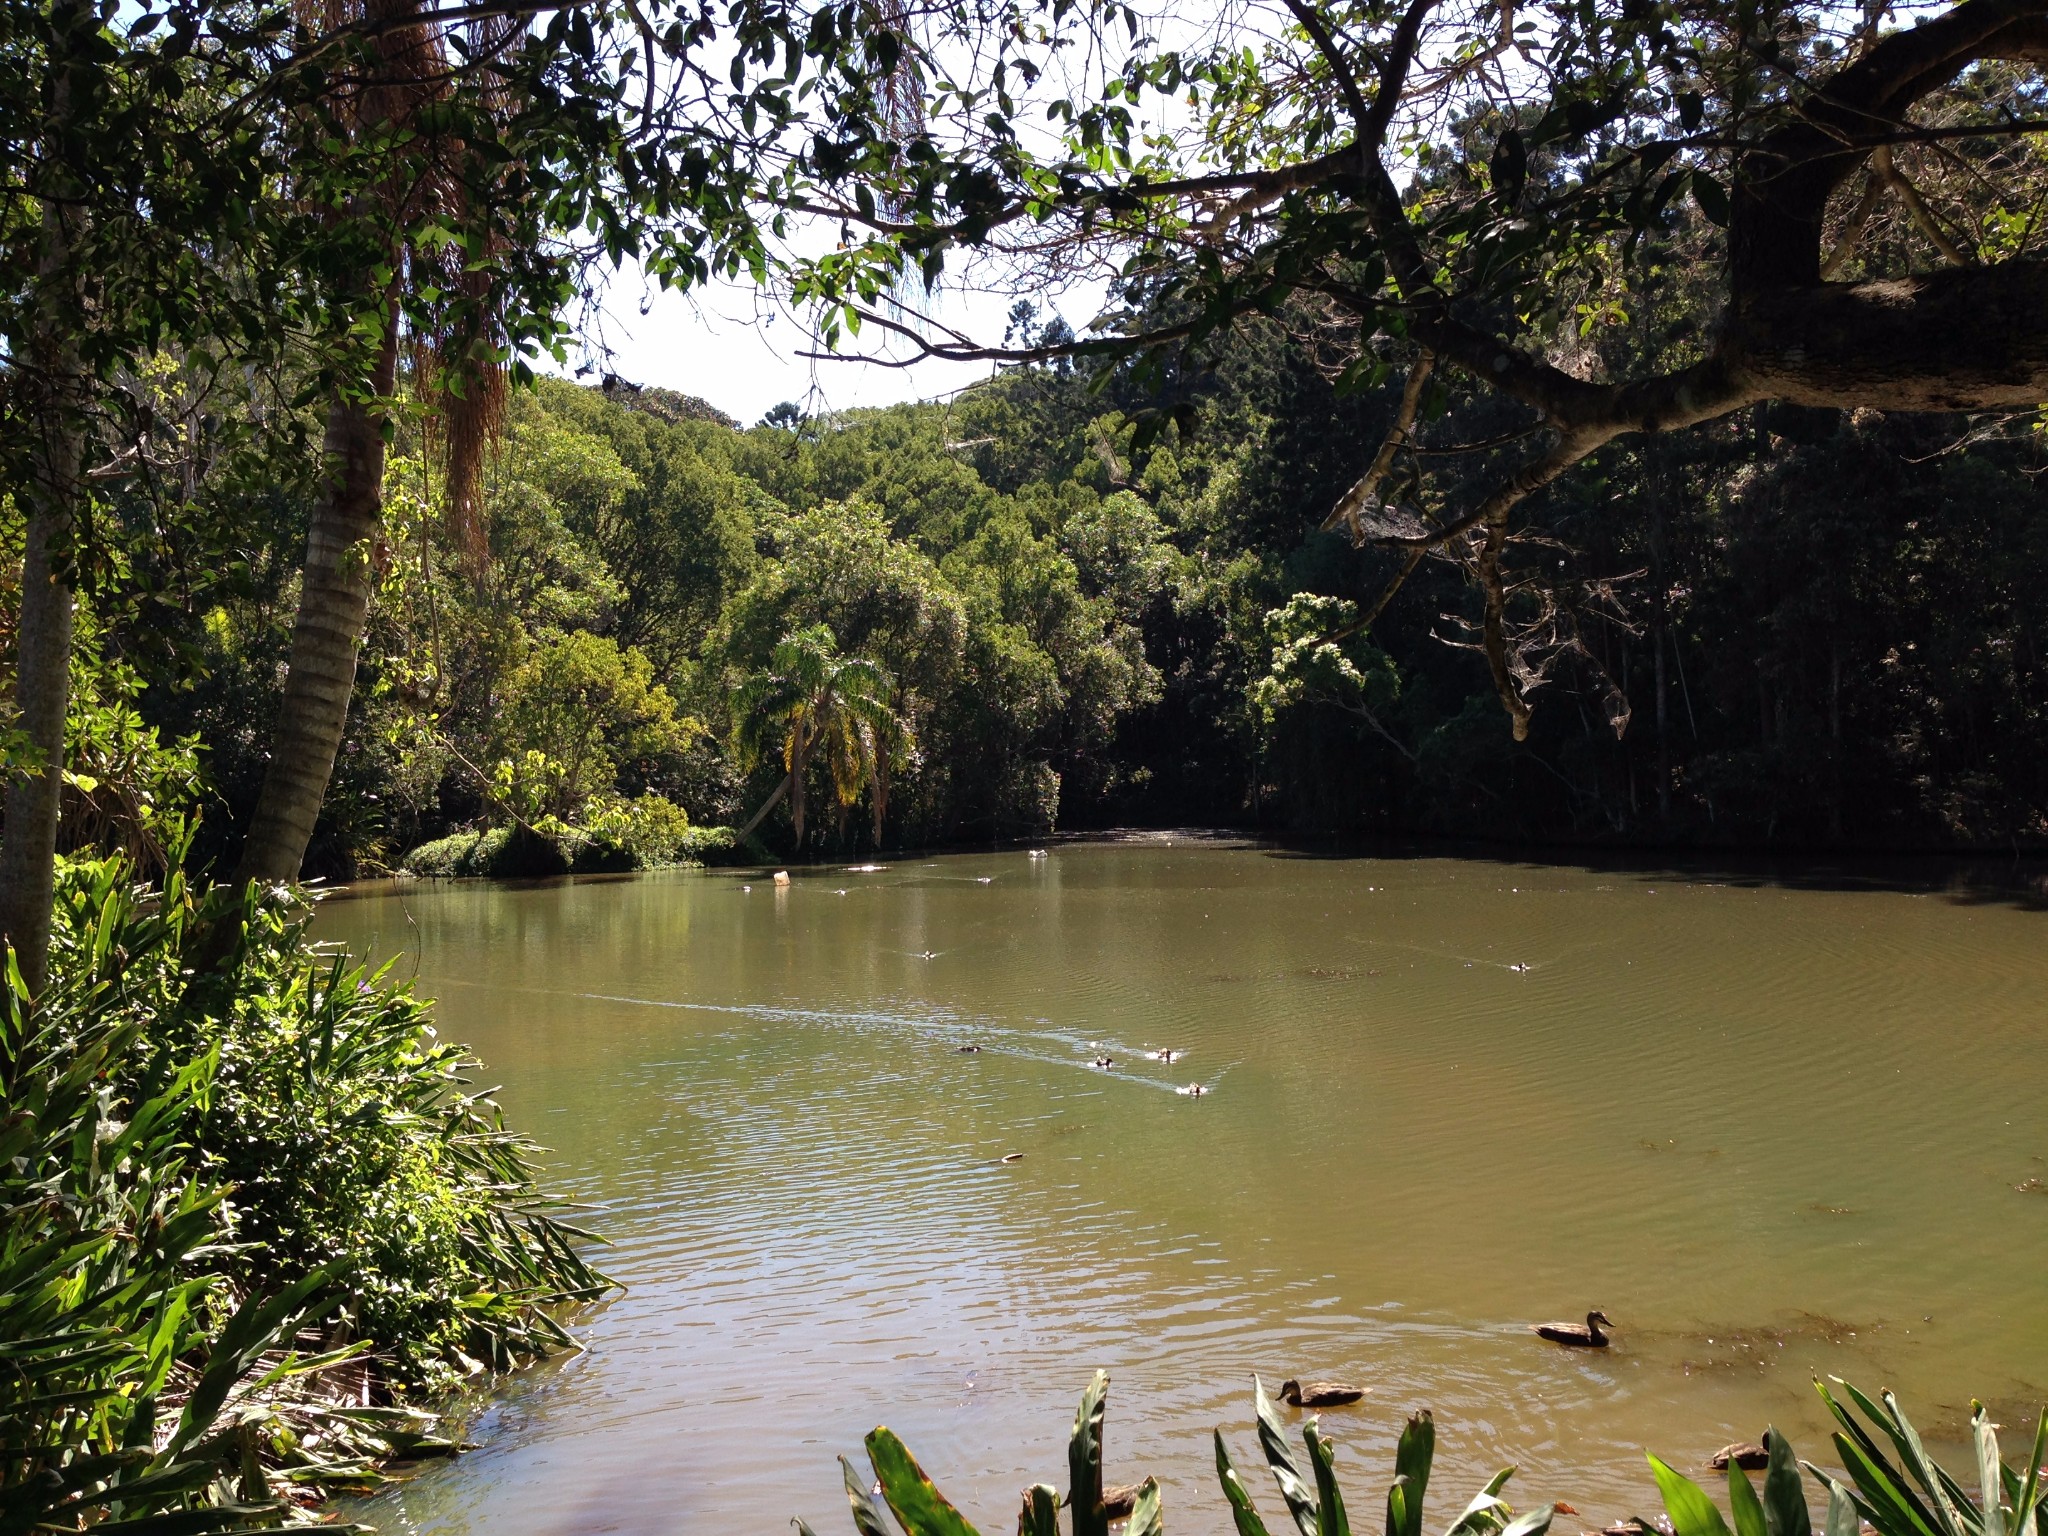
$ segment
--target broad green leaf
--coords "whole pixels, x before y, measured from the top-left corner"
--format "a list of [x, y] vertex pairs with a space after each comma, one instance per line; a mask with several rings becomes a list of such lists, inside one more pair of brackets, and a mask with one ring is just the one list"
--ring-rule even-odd
[[[1942, 1468], [1927, 1455], [1917, 1432], [1901, 1411], [1893, 1394], [1887, 1391], [1882, 1394], [1887, 1428], [1899, 1449], [1908, 1469], [1926, 1492], [1946, 1536], [1971, 1536], [1960, 1510], [1970, 1503], [1967, 1492]], [[1852, 1386], [1849, 1390], [1862, 1402], [1868, 1402]]]
[[858, 1536], [892, 1536], [879, 1506], [875, 1503], [866, 1483], [858, 1474], [850, 1460], [843, 1455], [838, 1459], [842, 1469], [844, 1484]]
[[1652, 1454], [1648, 1457], [1676, 1536], [1731, 1536], [1726, 1522], [1706, 1494], [1696, 1484]]
[[1069, 1454], [1070, 1483], [1068, 1501], [1074, 1536], [1107, 1536], [1108, 1522], [1102, 1508], [1102, 1435], [1109, 1376], [1099, 1369], [1082, 1395], [1070, 1437]]
[[1981, 1491], [1980, 1510], [1985, 1536], [2005, 1536], [2003, 1469], [1996, 1434], [1982, 1403], [1973, 1401], [1972, 1427], [1977, 1457]]
[[1318, 1520], [1314, 1495], [1293, 1457], [1277, 1414], [1257, 1375], [1254, 1376], [1255, 1410], [1260, 1445], [1301, 1536], [1318, 1536]]
[[1351, 1536], [1341, 1491], [1334, 1476], [1333, 1447], [1321, 1434], [1318, 1420], [1313, 1419], [1304, 1427], [1304, 1438], [1309, 1451], [1317, 1489], [1320, 1516], [1319, 1527], [1320, 1536]]
[[1863, 1443], [1849, 1435], [1838, 1433], [1832, 1438], [1881, 1536], [1937, 1536], [1937, 1532], [1917, 1500], [1911, 1496], [1888, 1462], [1866, 1449]]
[[1051, 1485], [1037, 1484], [1025, 1492], [1019, 1523], [1019, 1536], [1060, 1536], [1057, 1511], [1059, 1502], [1057, 1491]]
[[1163, 1536], [1163, 1518], [1161, 1492], [1156, 1479], [1148, 1476], [1139, 1489], [1131, 1515], [1126, 1523], [1124, 1536]]
[[1546, 1536], [1555, 1513], [1554, 1508], [1547, 1504], [1528, 1512], [1514, 1520], [1502, 1531], [1502, 1536]]
[[1214, 1432], [1215, 1454], [1218, 1478], [1231, 1509], [1238, 1536], [1269, 1536], [1267, 1529], [1256, 1511], [1249, 1494], [1235, 1470], [1219, 1428]]
[[1397, 1446], [1395, 1466], [1397, 1483], [1404, 1480], [1406, 1485], [1401, 1503], [1402, 1525], [1398, 1530], [1390, 1529], [1388, 1536], [1421, 1536], [1424, 1500], [1434, 1456], [1435, 1436], [1433, 1417], [1429, 1410], [1425, 1409], [1410, 1417]]
[[1770, 1536], [1811, 1536], [1810, 1518], [1794, 1452], [1780, 1431], [1773, 1426], [1767, 1430], [1765, 1438], [1769, 1453], [1769, 1465], [1765, 1475], [1763, 1495], [1765, 1516]]
[[1444, 1536], [1467, 1536], [1487, 1530], [1497, 1530], [1504, 1522], [1501, 1512], [1505, 1506], [1498, 1495], [1517, 1470], [1511, 1465], [1496, 1473], [1483, 1490], [1473, 1498]]
[[1737, 1536], [1768, 1536], [1768, 1525], [1764, 1510], [1745, 1471], [1731, 1457], [1727, 1470], [1731, 1513]]
[[934, 1486], [897, 1436], [885, 1427], [878, 1427], [866, 1437], [865, 1445], [888, 1504], [907, 1536], [976, 1536], [974, 1529]]
[[1852, 1492], [1837, 1480], [1808, 1464], [1808, 1470], [1828, 1490], [1828, 1505], [1825, 1520], [1825, 1536], [1859, 1536], [1862, 1522], [1862, 1510]]

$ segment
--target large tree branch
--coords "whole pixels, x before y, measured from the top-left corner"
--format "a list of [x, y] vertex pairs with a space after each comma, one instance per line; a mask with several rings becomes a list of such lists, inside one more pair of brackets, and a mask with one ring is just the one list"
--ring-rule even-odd
[[1983, 60], [2048, 61], [2048, 0], [1965, 0], [1939, 16], [1881, 39], [1855, 60], [1812, 88], [1798, 104], [1798, 117], [1766, 135], [1742, 156], [1737, 169], [1730, 240], [1732, 295], [1738, 307], [1771, 288], [1809, 285], [1820, 278], [1822, 229], [1828, 198], [1866, 159], [1872, 144], [1893, 141], [1912, 103], [1949, 82], [1969, 64]]

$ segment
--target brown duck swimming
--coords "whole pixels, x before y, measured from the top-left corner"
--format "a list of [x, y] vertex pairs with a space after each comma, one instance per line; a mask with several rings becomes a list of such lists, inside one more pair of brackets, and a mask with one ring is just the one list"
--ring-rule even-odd
[[1611, 1340], [1602, 1327], [1614, 1327], [1612, 1321], [1601, 1311], [1596, 1309], [1588, 1312], [1584, 1325], [1562, 1322], [1558, 1322], [1530, 1325], [1531, 1331], [1543, 1338], [1567, 1346], [1587, 1348], [1607, 1348]]
[[1290, 1378], [1281, 1385], [1280, 1394], [1282, 1401], [1296, 1407], [1319, 1407], [1343, 1405], [1357, 1402], [1367, 1393], [1368, 1389], [1344, 1383], [1323, 1381], [1303, 1383]]
[[1768, 1469], [1770, 1454], [1767, 1444], [1741, 1442], [1725, 1446], [1709, 1459], [1708, 1466], [1714, 1470], [1725, 1471], [1732, 1464], [1745, 1470], [1754, 1471]]

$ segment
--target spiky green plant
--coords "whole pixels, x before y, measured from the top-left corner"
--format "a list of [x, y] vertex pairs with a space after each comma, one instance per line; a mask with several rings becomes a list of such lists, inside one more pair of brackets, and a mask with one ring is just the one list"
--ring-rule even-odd
[[[839, 1458], [857, 1536], [891, 1536], [885, 1507], [906, 1536], [978, 1536], [974, 1528], [934, 1485], [899, 1438], [884, 1426], [867, 1435], [865, 1445], [881, 1497], [880, 1503], [847, 1457]], [[1053, 1485], [1039, 1484], [1025, 1492], [1018, 1526], [1019, 1536], [1059, 1536], [1058, 1511], [1063, 1501], [1071, 1513], [1072, 1536], [1107, 1536], [1110, 1517], [1103, 1504], [1102, 1433], [1109, 1376], [1098, 1370], [1081, 1397], [1069, 1443], [1069, 1489], [1064, 1502]], [[1126, 1536], [1163, 1536], [1160, 1489], [1155, 1479], [1147, 1478], [1138, 1490], [1126, 1527]], [[816, 1536], [801, 1518], [793, 1521], [801, 1536]]]
[[[1879, 1536], [2037, 1536], [2042, 1498], [2041, 1468], [2048, 1441], [2048, 1412], [2039, 1419], [2024, 1471], [2002, 1462], [1995, 1428], [1981, 1403], [1972, 1403], [1971, 1436], [1977, 1462], [1978, 1488], [1974, 1494], [1928, 1455], [1919, 1435], [1888, 1391], [1877, 1401], [1838, 1378], [1835, 1383], [1860, 1413], [1854, 1413], [1821, 1381], [1815, 1386], [1840, 1427], [1832, 1438], [1848, 1477], [1847, 1482], [1810, 1463], [1799, 1464], [1788, 1441], [1774, 1428], [1765, 1435], [1769, 1458], [1761, 1501], [1744, 1471], [1731, 1462], [1727, 1475], [1735, 1536], [1812, 1536], [1799, 1470], [1801, 1466], [1827, 1492], [1826, 1536], [1856, 1536], [1866, 1521]], [[1676, 1536], [1730, 1536], [1729, 1525], [1699, 1486], [1653, 1456], [1649, 1458]]]
[[[1334, 1471], [1334, 1443], [1322, 1434], [1319, 1419], [1311, 1418], [1303, 1427], [1303, 1442], [1308, 1454], [1309, 1475], [1305, 1477], [1272, 1402], [1254, 1376], [1254, 1405], [1259, 1443], [1299, 1536], [1350, 1536], [1351, 1522]], [[1386, 1536], [1421, 1536], [1424, 1501], [1434, 1455], [1435, 1433], [1432, 1415], [1426, 1409], [1409, 1418], [1397, 1447], [1394, 1476], [1387, 1492]], [[1549, 1504], [1516, 1519], [1499, 1494], [1516, 1469], [1507, 1467], [1496, 1474], [1448, 1529], [1445, 1536], [1545, 1536], [1553, 1513]], [[1213, 1435], [1217, 1472], [1239, 1536], [1270, 1536], [1232, 1462], [1220, 1428]]]

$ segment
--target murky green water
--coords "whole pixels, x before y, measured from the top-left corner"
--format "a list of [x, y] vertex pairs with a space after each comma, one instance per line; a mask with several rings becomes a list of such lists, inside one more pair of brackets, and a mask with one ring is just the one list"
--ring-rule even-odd
[[[484, 1446], [365, 1511], [383, 1530], [478, 1534], [776, 1532], [800, 1512], [825, 1532], [849, 1529], [833, 1456], [888, 1421], [986, 1533], [1012, 1528], [1019, 1487], [1063, 1476], [1072, 1399], [1097, 1364], [1112, 1370], [1110, 1477], [1160, 1476], [1174, 1533], [1225, 1531], [1207, 1430], [1227, 1426], [1249, 1458], [1249, 1373], [1351, 1377], [1374, 1388], [1362, 1406], [1329, 1414], [1356, 1509], [1377, 1508], [1402, 1415], [1432, 1406], [1443, 1444], [1433, 1504], [1448, 1507], [1509, 1460], [1524, 1499], [1571, 1499], [1588, 1527], [1655, 1504], [1642, 1447], [1685, 1465], [1775, 1420], [1809, 1456], [1824, 1452], [1814, 1374], [1894, 1386], [1929, 1425], [1955, 1425], [1975, 1393], [2016, 1422], [2048, 1392], [2048, 1196], [2014, 1188], [2048, 1170], [2048, 913], [2017, 901], [1454, 860], [1324, 860], [1182, 841], [906, 861], [874, 873], [804, 872], [779, 891], [757, 876], [690, 874], [532, 889], [442, 888], [330, 904], [321, 931], [367, 952], [409, 951], [450, 1032], [478, 1049], [514, 1120], [548, 1144], [554, 1186], [592, 1205], [628, 1293], [582, 1323], [588, 1353], [522, 1378], [471, 1430]], [[1522, 1325], [1598, 1305], [1620, 1325], [1610, 1354], [1570, 1354], [1528, 1336]]]

